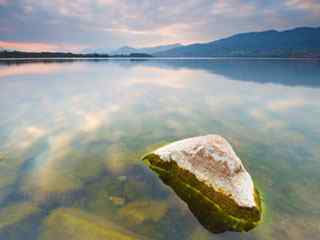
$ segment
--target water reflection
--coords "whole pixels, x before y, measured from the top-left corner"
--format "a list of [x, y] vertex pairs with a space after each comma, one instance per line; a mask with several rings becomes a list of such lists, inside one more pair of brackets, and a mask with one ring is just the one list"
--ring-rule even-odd
[[[61, 239], [80, 237], [73, 229], [85, 228], [95, 233], [98, 239], [108, 234], [154, 239], [313, 239], [319, 234], [320, 195], [318, 189], [320, 164], [319, 159], [320, 131], [317, 124], [320, 116], [319, 63], [313, 61], [217, 60], [206, 61], [163, 61], [155, 60], [139, 62], [125, 61], [70, 61], [42, 63], [38, 61], [18, 64], [0, 64], [0, 239], [50, 239], [57, 236]], [[267, 210], [263, 223], [248, 233], [235, 233], [211, 234], [202, 227], [182, 201], [140, 162], [140, 157], [158, 146], [174, 140], [209, 133], [216, 133], [225, 136], [232, 144], [249, 169], [263, 195]], [[102, 226], [109, 226], [111, 230], [107, 233]], [[54, 227], [58, 221], [62, 228]], [[69, 229], [66, 233], [60, 229]]]
[[[4, 60], [0, 61], [0, 65], [15, 66], [30, 63], [34, 66], [37, 62], [41, 64], [55, 65], [57, 63], [69, 63], [84, 62], [105, 63], [109, 61], [116, 61], [120, 65], [128, 67], [133, 67], [139, 65], [151, 67], [170, 69], [177, 70], [181, 69], [204, 70], [210, 73], [222, 75], [229, 79], [244, 81], [250, 81], [262, 83], [273, 83], [294, 86], [300, 86], [319, 87], [320, 85], [319, 77], [320, 73], [320, 61], [316, 59], [307, 59], [303, 60], [295, 59], [290, 60], [280, 59], [252, 59], [216, 59], [198, 60], [186, 59], [177, 60], [173, 59], [169, 60], [153, 59], [136, 59], [128, 60], [116, 59], [112, 60], [104, 59], [62, 59], [34, 60], [15, 60], [17, 61]], [[45, 71], [46, 67], [43, 65], [42, 69], [38, 68], [39, 71]], [[25, 72], [27, 73], [29, 69], [26, 67]]]
[[320, 72], [320, 61], [315, 59], [313, 60], [295, 60], [273, 59], [212, 59], [210, 60], [199, 60], [195, 61], [189, 60], [149, 61], [142, 64], [150, 66], [154, 65], [172, 69], [182, 69], [184, 68], [196, 70], [204, 70], [210, 73], [222, 75], [229, 79], [236, 80], [263, 83], [272, 83], [293, 86], [297, 86], [320, 87], [320, 82], [319, 78]]

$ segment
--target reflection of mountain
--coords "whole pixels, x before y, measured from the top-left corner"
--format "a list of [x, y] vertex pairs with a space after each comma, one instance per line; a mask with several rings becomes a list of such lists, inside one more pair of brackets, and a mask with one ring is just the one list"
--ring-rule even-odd
[[160, 61], [152, 60], [141, 63], [141, 64], [165, 68], [183, 68], [199, 70], [204, 70], [208, 72], [225, 76], [227, 79], [263, 83], [270, 83], [294, 86], [320, 87], [320, 61], [306, 60], [265, 60], [243, 59], [216, 59], [214, 60], [182, 60]]
[[[286, 85], [291, 86], [320, 87], [320, 61], [312, 60], [277, 60], [247, 59], [231, 59], [193, 60], [163, 60], [155, 59], [135, 61], [119, 59], [116, 62], [121, 65], [125, 65], [125, 67], [146, 66], [168, 69], [180, 69], [203, 70], [210, 73], [222, 75], [227, 79], [252, 82], [261, 83], [269, 83]], [[87, 59], [83, 60], [79, 59], [52, 59], [42, 60], [38, 60], [1, 61], [0, 60], [0, 65], [20, 64], [37, 62], [52, 63], [60, 63], [78, 61], [82, 61], [99, 62], [103, 64], [107, 64], [114, 61], [106, 59]]]

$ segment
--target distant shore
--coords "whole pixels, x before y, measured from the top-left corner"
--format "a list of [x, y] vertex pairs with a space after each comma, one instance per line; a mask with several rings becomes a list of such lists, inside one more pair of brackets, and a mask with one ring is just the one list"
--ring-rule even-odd
[[142, 53], [133, 53], [126, 55], [113, 55], [105, 54], [93, 53], [83, 54], [79, 53], [63, 52], [33, 52], [13, 51], [1, 51], [0, 54], [0, 59], [99, 59], [104, 58], [102, 59], [113, 58], [148, 58], [152, 57], [151, 55]]
[[11, 61], [18, 60], [72, 60], [128, 60], [132, 59], [147, 60], [202, 60], [217, 60], [222, 59], [229, 60], [227, 59], [252, 60], [320, 60], [320, 57], [155, 57], [151, 56], [147, 57], [122, 56], [121, 56], [111, 56], [107, 57], [8, 57], [6, 58], [0, 57], [0, 61], [13, 60]]

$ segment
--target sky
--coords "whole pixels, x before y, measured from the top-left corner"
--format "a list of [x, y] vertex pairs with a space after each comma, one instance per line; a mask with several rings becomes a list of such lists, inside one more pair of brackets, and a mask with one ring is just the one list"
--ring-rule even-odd
[[272, 29], [281, 30], [304, 26], [320, 27], [320, 0], [0, 0], [0, 47], [7, 49], [14, 49], [28, 51], [81, 51], [82, 49], [99, 48], [111, 49], [127, 45], [135, 47], [144, 47], [175, 43], [188, 44], [198, 42], [207, 42], [242, 32], [260, 31]]

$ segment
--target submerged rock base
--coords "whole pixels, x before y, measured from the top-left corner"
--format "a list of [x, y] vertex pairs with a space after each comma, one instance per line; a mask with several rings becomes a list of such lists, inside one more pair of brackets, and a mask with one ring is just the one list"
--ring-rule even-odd
[[[261, 216], [261, 207], [259, 193], [254, 187], [251, 193], [249, 190], [247, 194], [252, 194], [252, 202], [239, 200], [235, 196], [244, 196], [244, 193], [233, 195], [229, 193], [222, 187], [218, 188], [217, 185], [221, 184], [221, 178], [229, 184], [237, 173], [227, 174], [223, 174], [215, 178], [203, 180], [197, 171], [192, 172], [182, 165], [192, 163], [190, 156], [179, 140], [178, 148], [174, 148], [174, 143], [159, 149], [154, 152], [147, 155], [143, 158], [144, 162], [155, 172], [157, 173], [164, 183], [172, 188], [182, 200], [186, 202], [190, 210], [203, 226], [207, 228], [210, 232], [218, 233], [226, 231], [247, 231], [253, 228], [259, 223]], [[209, 161], [215, 161], [219, 165], [235, 164], [231, 158], [227, 159], [228, 163], [223, 163], [222, 158], [216, 159], [210, 157]], [[208, 159], [204, 158], [203, 162], [197, 158], [197, 165], [192, 166], [198, 170], [202, 167], [208, 165]], [[199, 137], [191, 139], [195, 144], [194, 149], [199, 148], [198, 142]], [[232, 186], [234, 191], [246, 189], [239, 186]], [[210, 146], [212, 142], [216, 135], [204, 136], [210, 139]], [[202, 146], [204, 139], [200, 139], [201, 147], [207, 148], [209, 146]], [[247, 173], [240, 161], [241, 170]], [[246, 182], [252, 179], [248, 174]], [[199, 155], [193, 153], [192, 158]], [[202, 169], [210, 169], [210, 167], [206, 167]], [[219, 171], [212, 174], [219, 174]], [[167, 155], [160, 154], [165, 152]], [[211, 148], [210, 153], [213, 153]], [[190, 144], [190, 141], [186, 143]], [[179, 161], [183, 158], [183, 161]], [[175, 151], [170, 150], [175, 149]]]

